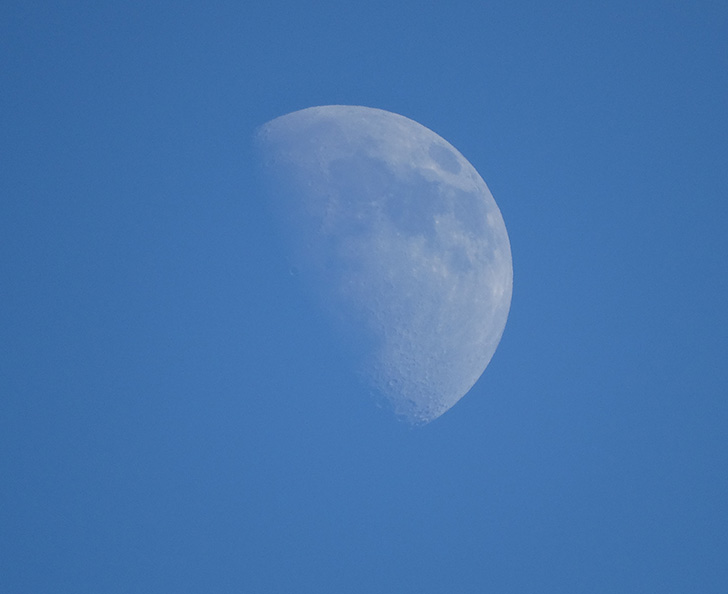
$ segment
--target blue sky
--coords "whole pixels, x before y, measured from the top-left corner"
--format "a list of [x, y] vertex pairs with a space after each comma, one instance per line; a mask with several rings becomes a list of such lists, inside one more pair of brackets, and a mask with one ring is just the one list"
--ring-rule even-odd
[[[716, 592], [728, 589], [728, 441], [727, 191], [728, 10], [721, 2], [362, 2], [152, 2], [4, 2], [0, 8], [0, 446], [0, 592], [234, 592]], [[410, 428], [377, 409], [349, 374], [327, 332], [295, 288], [253, 179], [250, 139], [255, 127], [286, 112], [322, 104], [356, 104], [385, 109], [413, 118], [450, 141], [481, 173], [503, 211], [514, 258], [514, 296], [503, 340], [483, 378], [450, 412], [426, 427]]]

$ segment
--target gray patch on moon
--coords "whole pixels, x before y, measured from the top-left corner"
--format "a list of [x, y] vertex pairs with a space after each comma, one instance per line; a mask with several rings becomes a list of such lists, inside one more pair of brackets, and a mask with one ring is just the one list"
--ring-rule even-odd
[[457, 158], [452, 151], [438, 143], [434, 143], [430, 145], [428, 152], [430, 156], [440, 167], [440, 168], [449, 173], [458, 174], [462, 168]]

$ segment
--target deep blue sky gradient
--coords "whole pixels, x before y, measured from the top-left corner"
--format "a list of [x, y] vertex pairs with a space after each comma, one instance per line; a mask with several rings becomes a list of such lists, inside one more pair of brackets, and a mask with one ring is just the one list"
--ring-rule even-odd
[[[0, 591], [9, 593], [386, 592], [449, 593], [728, 592], [728, 265], [728, 117], [728, 9], [723, 2], [242, 2], [5, 2], [0, 9]], [[255, 184], [250, 143], [254, 128], [281, 114], [320, 104], [358, 104], [395, 111], [429, 127], [457, 147], [485, 178], [504, 215], [513, 250], [515, 281], [511, 314], [501, 345], [484, 376], [459, 404], [428, 427], [408, 428], [374, 406], [349, 372], [321, 322], [301, 296], [269, 224]]]

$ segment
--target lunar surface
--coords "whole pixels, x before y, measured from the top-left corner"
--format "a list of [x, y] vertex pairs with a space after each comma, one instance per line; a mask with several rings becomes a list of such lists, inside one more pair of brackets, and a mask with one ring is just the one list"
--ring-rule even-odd
[[358, 373], [396, 414], [414, 424], [426, 423], [442, 415], [470, 390], [490, 362], [502, 335], [510, 307], [513, 274], [509, 240], [501, 213], [486, 185], [474, 168], [455, 148], [431, 130], [406, 117], [378, 109], [356, 106], [321, 106], [290, 113], [266, 123], [257, 131], [256, 139], [271, 201], [289, 245], [292, 265], [352, 356]]

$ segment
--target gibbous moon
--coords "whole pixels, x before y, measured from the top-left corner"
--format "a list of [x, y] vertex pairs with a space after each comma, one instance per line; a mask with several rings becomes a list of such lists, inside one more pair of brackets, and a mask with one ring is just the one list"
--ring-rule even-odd
[[399, 416], [415, 424], [427, 423], [443, 414], [471, 389], [490, 361], [503, 333], [511, 301], [513, 273], [510, 245], [503, 218], [487, 186], [472, 165], [449, 142], [411, 119], [379, 109], [340, 105], [309, 108], [278, 117], [259, 128], [256, 137], [270, 198], [290, 248], [290, 256], [297, 273], [356, 361], [356, 370]]

